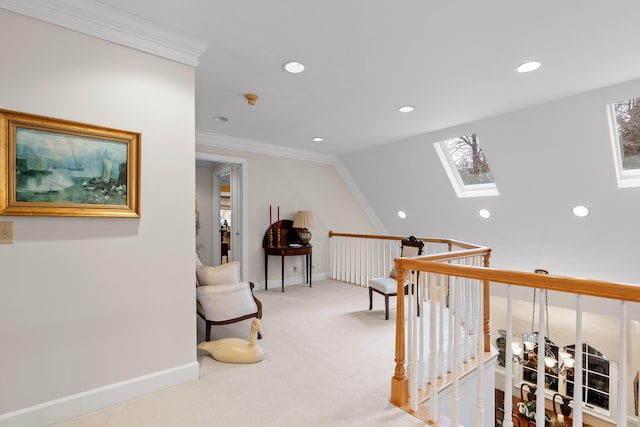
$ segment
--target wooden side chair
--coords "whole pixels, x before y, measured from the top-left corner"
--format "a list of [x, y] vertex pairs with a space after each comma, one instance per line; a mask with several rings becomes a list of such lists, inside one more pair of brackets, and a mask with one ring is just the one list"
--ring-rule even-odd
[[570, 405], [572, 398], [563, 395], [559, 393], [555, 393], [552, 400], [553, 406], [553, 410], [556, 415], [561, 413], [564, 417], [568, 417], [571, 415], [572, 409]]
[[[397, 273], [394, 265], [388, 277], [385, 277], [370, 279], [368, 283], [369, 293], [369, 310], [372, 310], [372, 298], [373, 292], [383, 295], [385, 299], [385, 320], [389, 320], [389, 297], [393, 296], [397, 296]], [[414, 236], [411, 236], [403, 239], [401, 243], [401, 257], [413, 257], [421, 255], [424, 247], [424, 242], [418, 239]], [[408, 281], [405, 280], [405, 294], [408, 290]]]
[[536, 399], [536, 393], [537, 387], [533, 385], [531, 385], [527, 383], [522, 383], [520, 389], [521, 395], [521, 399], [526, 402], [532, 401]]

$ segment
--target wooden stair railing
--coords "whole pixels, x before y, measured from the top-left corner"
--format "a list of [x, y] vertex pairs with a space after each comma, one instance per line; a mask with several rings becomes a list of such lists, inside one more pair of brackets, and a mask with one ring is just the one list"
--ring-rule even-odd
[[[478, 311], [483, 323], [484, 339], [482, 343], [485, 351], [491, 349], [489, 329], [490, 325], [489, 283], [505, 285], [507, 294], [507, 309], [508, 335], [511, 335], [511, 289], [517, 287], [540, 289], [544, 292], [551, 291], [575, 295], [576, 301], [576, 331], [582, 328], [582, 296], [620, 301], [619, 311], [620, 327], [619, 335], [625, 338], [628, 318], [628, 302], [640, 303], [640, 287], [636, 285], [621, 284], [597, 280], [584, 279], [489, 268], [491, 249], [468, 243], [447, 239], [425, 238], [420, 239], [437, 247], [425, 256], [412, 258], [394, 258], [389, 261], [394, 263], [401, 279], [406, 271], [421, 272], [420, 277], [431, 275], [443, 276], [445, 282], [459, 278], [472, 280], [482, 296], [482, 308]], [[420, 406], [421, 415], [414, 413], [409, 404], [409, 383], [414, 380], [407, 378], [407, 344], [405, 326], [406, 304], [412, 305], [414, 299], [403, 299], [404, 283], [399, 279], [396, 319], [395, 365], [391, 385], [391, 402], [422, 419], [428, 419], [431, 425], [439, 425], [431, 417], [439, 421], [441, 414], [425, 414], [432, 410]], [[613, 392], [622, 397], [615, 408], [618, 425], [626, 424], [627, 410], [627, 399], [623, 398], [632, 390], [627, 387], [628, 378], [627, 352], [627, 340], [620, 339], [619, 381]], [[328, 237], [364, 241], [379, 241], [390, 247], [405, 236], [385, 236], [330, 232]], [[459, 259], [480, 256], [485, 260], [475, 266], [454, 264]], [[574, 423], [582, 423], [582, 398], [575, 395], [574, 400], [581, 405], [573, 410]], [[507, 362], [505, 382], [511, 384], [511, 348], [507, 345], [506, 356]], [[484, 403], [479, 399], [477, 403], [476, 421], [480, 423]], [[576, 369], [582, 369], [581, 349], [576, 351]], [[505, 401], [505, 412], [511, 412], [511, 390]], [[538, 337], [538, 351], [544, 347], [545, 336], [542, 332]], [[582, 390], [582, 376], [578, 375], [575, 380], [575, 390]], [[576, 349], [582, 345], [582, 332], [576, 332]], [[351, 254], [359, 249], [359, 245], [353, 244], [344, 253]], [[543, 359], [539, 352], [538, 372], [544, 372]], [[544, 375], [538, 375], [539, 387], [544, 387]], [[544, 393], [538, 393], [539, 404], [544, 404]], [[476, 366], [482, 365], [483, 357], [479, 352]], [[544, 317], [542, 306], [538, 315], [540, 323]], [[634, 320], [640, 321], [640, 315], [636, 307]], [[452, 422], [458, 418], [452, 406]], [[439, 385], [447, 380], [438, 378]], [[481, 369], [477, 369], [480, 384]], [[544, 418], [539, 418], [538, 425], [544, 422]], [[541, 322], [538, 330], [544, 329]], [[633, 385], [635, 394], [638, 386]], [[455, 377], [452, 372], [447, 377]], [[436, 388], [436, 398], [440, 390]], [[331, 242], [332, 251], [335, 245]]]
[[[473, 266], [457, 265], [427, 259], [423, 258], [400, 258], [395, 261], [399, 278], [405, 270], [418, 271], [425, 274], [432, 273], [479, 280], [485, 283], [496, 283], [511, 286], [518, 286], [565, 293], [584, 296], [616, 300], [621, 302], [620, 323], [621, 327], [620, 336], [626, 338], [627, 302], [640, 303], [640, 288], [634, 285], [614, 283], [596, 280], [557, 276]], [[406, 408], [409, 396], [407, 388], [408, 380], [405, 375], [405, 344], [403, 315], [400, 311], [404, 309], [400, 286], [399, 291], [396, 335], [396, 363], [391, 390], [391, 402], [397, 406]], [[617, 410], [617, 423], [626, 425], [627, 409], [626, 395], [627, 391], [626, 359], [627, 347], [626, 339], [620, 339], [620, 368], [622, 372], [619, 376], [618, 390], [614, 390], [619, 396]], [[582, 423], [582, 406], [574, 411], [574, 422]], [[544, 334], [539, 334], [539, 353], [544, 346]], [[538, 393], [538, 405], [544, 405], [544, 393]], [[507, 366], [505, 382], [510, 384], [511, 376]], [[539, 415], [538, 425], [544, 424], [544, 415]], [[577, 376], [576, 389], [581, 389], [579, 380], [582, 376]], [[575, 310], [581, 315], [580, 302]], [[544, 382], [544, 375], [539, 375], [538, 381]], [[511, 352], [508, 348], [506, 359], [510, 358]], [[541, 308], [540, 319], [545, 318]], [[511, 399], [510, 391], [507, 401]], [[545, 386], [539, 383], [538, 388]], [[544, 360], [539, 354], [538, 359]]]

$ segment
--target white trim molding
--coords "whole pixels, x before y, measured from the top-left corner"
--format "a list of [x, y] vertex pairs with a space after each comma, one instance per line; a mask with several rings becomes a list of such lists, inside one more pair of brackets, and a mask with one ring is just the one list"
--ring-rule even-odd
[[0, 427], [27, 427], [37, 425], [50, 425], [147, 394], [165, 389], [169, 387], [197, 379], [199, 375], [199, 365], [195, 362], [116, 383], [50, 401], [0, 415]]
[[168, 59], [195, 67], [199, 66], [199, 58], [208, 47], [209, 43], [196, 37], [169, 29], [135, 15], [113, 8], [95, 1], [73, 0], [0, 0], [0, 8], [47, 22], [72, 30]]
[[225, 149], [246, 152], [269, 155], [328, 164], [333, 165], [338, 173], [380, 234], [388, 234], [387, 230], [376, 214], [366, 199], [340, 159], [333, 155], [328, 155], [297, 149], [284, 147], [272, 144], [248, 140], [224, 135], [201, 131], [196, 131], [196, 144]]
[[209, 132], [203, 131], [196, 131], [196, 144], [245, 152], [270, 155], [280, 157], [311, 161], [320, 163], [335, 164], [337, 157], [294, 148], [280, 146], [278, 145]]

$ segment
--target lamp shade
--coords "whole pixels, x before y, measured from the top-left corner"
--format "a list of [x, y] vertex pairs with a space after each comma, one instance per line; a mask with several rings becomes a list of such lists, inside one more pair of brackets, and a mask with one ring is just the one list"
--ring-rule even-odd
[[306, 229], [313, 228], [315, 225], [313, 216], [312, 212], [308, 211], [298, 211], [295, 217], [293, 224], [293, 228], [299, 228]]

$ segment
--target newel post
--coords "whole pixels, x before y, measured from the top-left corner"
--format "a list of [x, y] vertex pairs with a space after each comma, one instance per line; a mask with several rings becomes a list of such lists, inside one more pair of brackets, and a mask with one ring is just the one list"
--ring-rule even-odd
[[395, 359], [396, 365], [394, 375], [391, 382], [391, 403], [400, 407], [404, 405], [408, 402], [408, 380], [405, 375], [405, 358], [404, 303], [404, 277], [405, 269], [396, 265], [397, 271], [397, 297], [396, 320], [396, 336]]
[[[484, 351], [488, 353], [491, 349], [490, 328], [490, 281], [484, 280], [483, 288], [484, 300], [484, 319], [483, 323], [484, 335]], [[484, 260], [483, 265], [486, 269], [489, 267], [490, 251], [484, 255]]]

